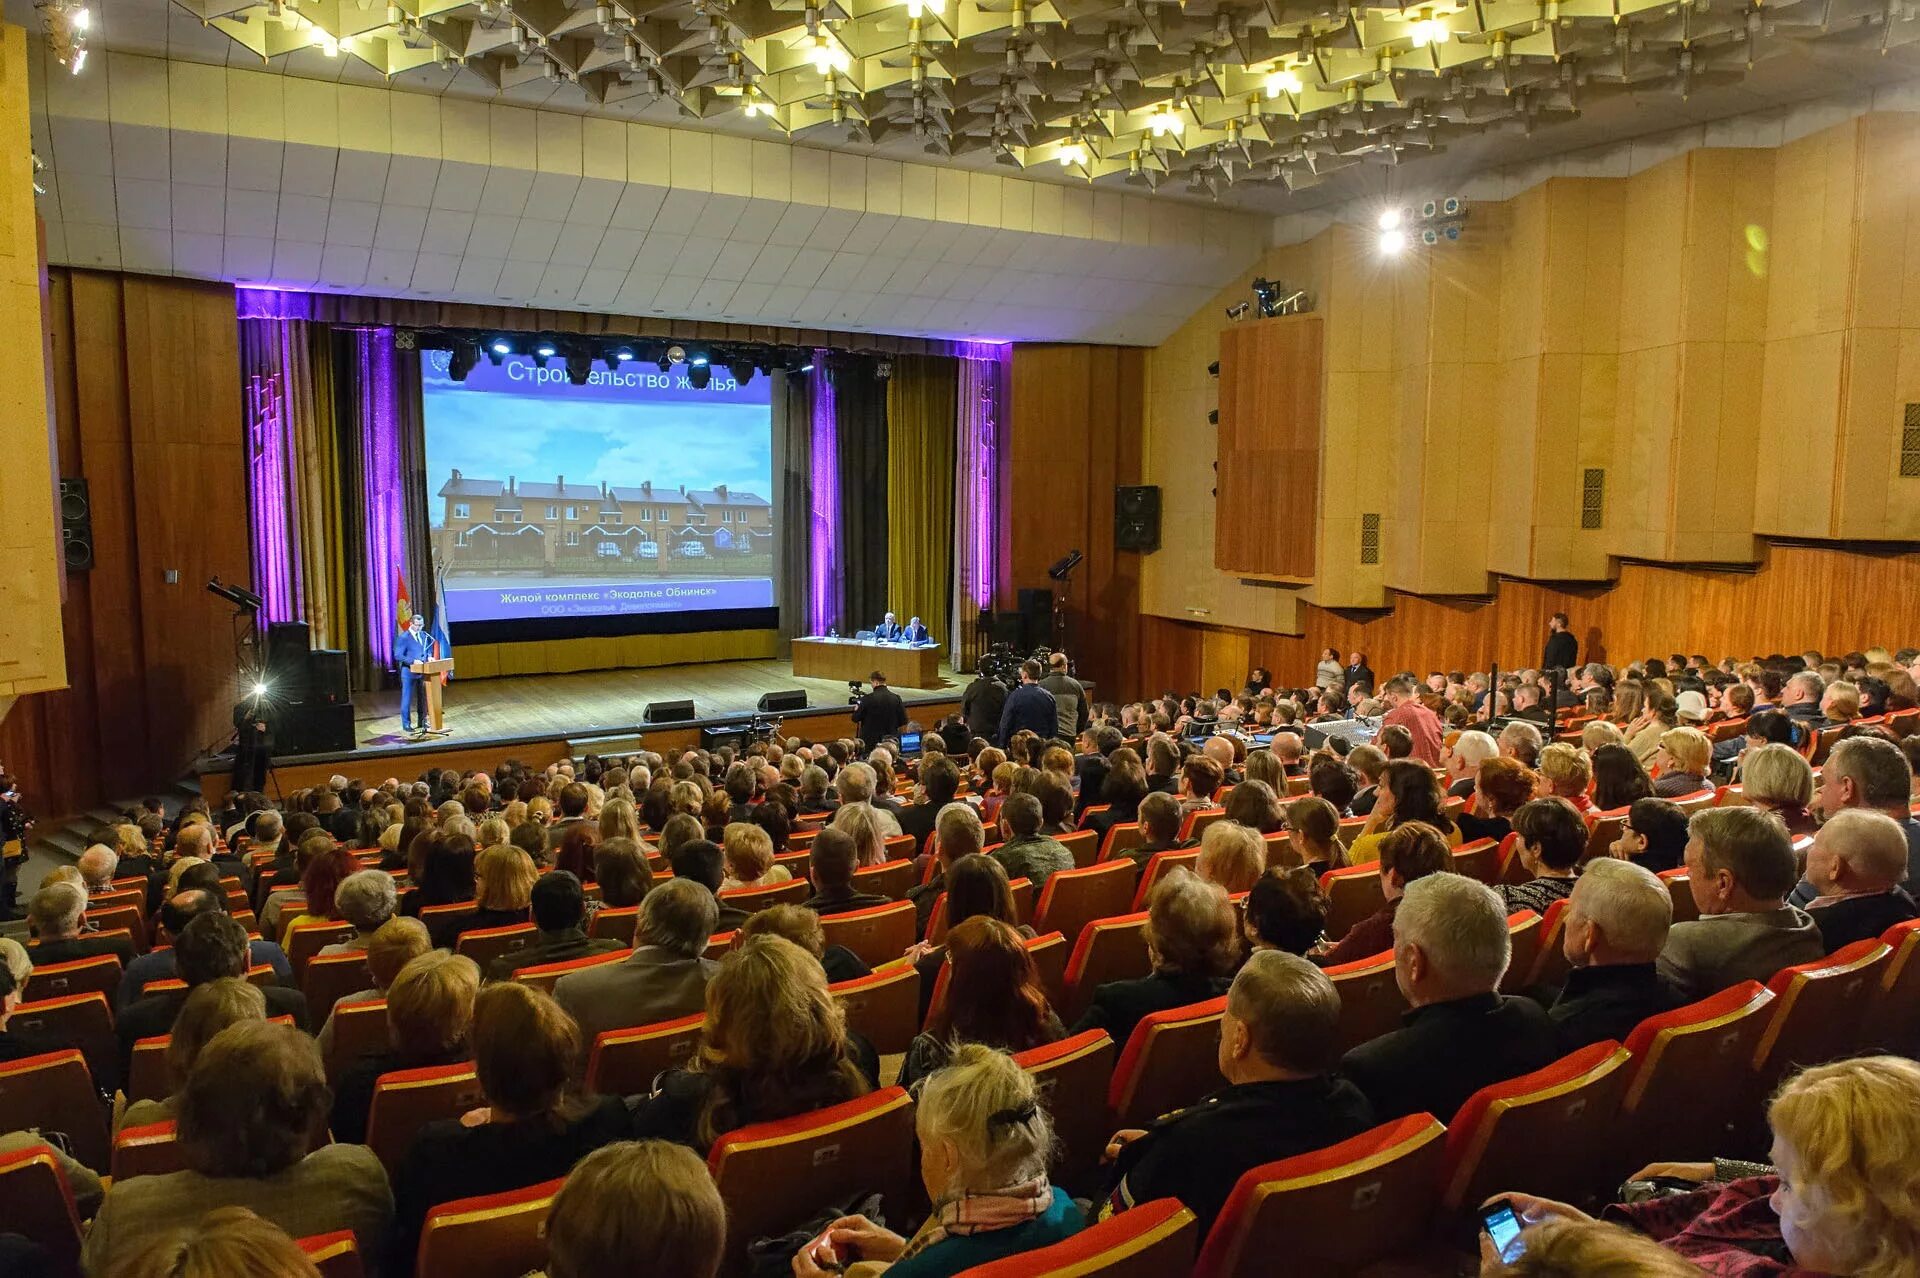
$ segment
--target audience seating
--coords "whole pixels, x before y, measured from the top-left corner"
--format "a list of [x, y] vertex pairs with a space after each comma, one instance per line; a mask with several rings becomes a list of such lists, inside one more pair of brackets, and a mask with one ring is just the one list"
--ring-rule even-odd
[[1497, 881], [1500, 868], [1499, 844], [1495, 840], [1488, 838], [1465, 843], [1453, 851], [1453, 871], [1489, 885]]
[[[262, 963], [250, 966], [245, 973], [245, 980], [263, 988], [271, 988], [278, 985], [278, 975], [271, 965]], [[141, 986], [141, 998], [155, 994], [186, 989], [185, 981], [175, 976], [148, 981]]]
[[115, 1035], [113, 1014], [105, 994], [90, 992], [17, 1005], [8, 1025], [10, 1030], [27, 1032], [48, 1041], [78, 1048], [85, 1055], [94, 1078], [112, 1082], [118, 1071], [118, 1043]]
[[1894, 1051], [1910, 1055], [1920, 1043], [1920, 918], [1894, 925], [1880, 939], [1892, 951], [1887, 962], [1866, 1023], [1865, 1049]]
[[82, 1234], [81, 1223], [71, 1189], [51, 1146], [43, 1142], [0, 1154], [0, 1201], [6, 1204], [5, 1231], [17, 1233], [47, 1250], [53, 1275], [78, 1275]]
[[1326, 871], [1320, 877], [1320, 886], [1328, 901], [1327, 936], [1335, 940], [1345, 936], [1354, 924], [1383, 908], [1386, 902], [1377, 862]]
[[119, 1183], [136, 1176], [162, 1174], [182, 1170], [184, 1166], [176, 1139], [176, 1126], [173, 1119], [124, 1128], [114, 1136], [111, 1163], [112, 1179]]
[[[1173, 849], [1154, 854], [1140, 872], [1138, 885], [1127, 908], [1132, 911], [1145, 911], [1153, 890], [1162, 878], [1176, 867], [1182, 866], [1191, 870], [1196, 868], [1199, 853], [1198, 849]], [[1130, 864], [1130, 862], [1113, 862], [1117, 864]]]
[[418, 919], [438, 936], [443, 928], [457, 935], [478, 913], [477, 901], [472, 900], [422, 907], [419, 912]]
[[750, 914], [781, 904], [801, 904], [811, 895], [812, 885], [803, 877], [797, 877], [784, 882], [762, 887], [744, 887], [719, 893], [720, 899], [728, 906], [741, 909]]
[[1586, 849], [1581, 859], [1582, 864], [1597, 858], [1609, 856], [1611, 847], [1620, 837], [1629, 812], [1629, 806], [1590, 813], [1588, 817], [1589, 837]]
[[1186, 1272], [1192, 1261], [1197, 1239], [1197, 1218], [1176, 1199], [1168, 1198], [1146, 1203], [1092, 1226], [1054, 1245], [961, 1271], [955, 1278], [1069, 1278], [1096, 1273], [1111, 1278], [1157, 1278]]
[[545, 1265], [544, 1224], [564, 1179], [557, 1179], [502, 1193], [455, 1200], [436, 1206], [428, 1213], [421, 1232], [414, 1272], [417, 1278], [518, 1278]]
[[1698, 906], [1691, 893], [1690, 878], [1687, 871], [1682, 867], [1660, 873], [1658, 877], [1667, 884], [1672, 900], [1673, 909], [1672, 922], [1677, 923], [1694, 920], [1699, 917]]
[[1522, 986], [1540, 986], [1558, 988], [1563, 986], [1572, 968], [1564, 953], [1565, 921], [1570, 900], [1564, 898], [1552, 903], [1542, 918], [1536, 956]]
[[83, 1053], [72, 1048], [0, 1063], [0, 1131], [41, 1130], [49, 1134], [60, 1133], [71, 1156], [102, 1175], [109, 1169], [110, 1139], [105, 1113]]
[[656, 1076], [667, 1069], [685, 1067], [696, 1052], [705, 1024], [704, 1012], [638, 1027], [600, 1032], [590, 1047], [584, 1073], [587, 1091], [603, 1095], [643, 1095], [651, 1093]]
[[357, 1058], [387, 1050], [390, 1042], [385, 998], [363, 1002], [337, 1005], [333, 1010], [333, 1047], [331, 1058], [325, 1062], [331, 1081], [336, 1081], [341, 1068]]
[[919, 1002], [921, 975], [913, 965], [899, 961], [894, 966], [882, 968], [865, 977], [835, 983], [828, 989], [844, 1009], [847, 1028], [869, 1040], [881, 1055], [905, 1052], [919, 1031]]
[[1117, 823], [1109, 828], [1100, 848], [1097, 861], [1103, 862], [1123, 855], [1132, 848], [1145, 842], [1145, 836], [1138, 821], [1127, 823]]
[[1060, 931], [1065, 937], [1077, 938], [1087, 922], [1127, 912], [1134, 889], [1134, 868], [1129, 861], [1116, 861], [1057, 871], [1048, 877], [1037, 902], [1034, 925], [1037, 932]]
[[399, 1070], [381, 1075], [376, 1082], [367, 1120], [366, 1143], [381, 1160], [391, 1175], [395, 1172], [418, 1130], [435, 1119], [455, 1118], [484, 1103], [472, 1062], [454, 1064]]
[[524, 949], [537, 939], [537, 930], [531, 922], [494, 928], [474, 929], [461, 933], [456, 942], [456, 953], [472, 959], [484, 975], [492, 961]]
[[1092, 921], [1082, 928], [1068, 960], [1064, 976], [1064, 995], [1057, 1009], [1063, 1021], [1070, 1023], [1085, 1011], [1095, 990], [1101, 985], [1116, 980], [1140, 978], [1151, 974], [1152, 965], [1145, 936], [1146, 912], [1141, 911]]
[[517, 970], [513, 976], [516, 981], [536, 987], [550, 993], [559, 979], [575, 971], [609, 962], [620, 962], [631, 956], [632, 949], [623, 949], [558, 962], [528, 966]]
[[90, 905], [84, 916], [87, 924], [99, 931], [127, 930], [137, 953], [145, 953], [149, 947], [144, 907], [136, 902], [97, 908]]
[[919, 853], [915, 836], [903, 834], [884, 838], [882, 848], [889, 862], [903, 859], [911, 861]]
[[[1032, 919], [1034, 891], [1031, 880], [1023, 876], [1010, 881], [1009, 886], [1013, 901], [1016, 920], [1024, 924]], [[929, 915], [926, 939], [930, 944], [944, 944], [948, 926], [946, 910], [946, 894], [943, 890], [936, 898]]]
[[330, 955], [317, 956], [308, 964], [302, 986], [307, 1001], [311, 1023], [317, 1026], [323, 1023], [333, 1007], [344, 996], [373, 987], [364, 952], [356, 951]]
[[171, 1035], [160, 1035], [138, 1039], [131, 1050], [129, 1068], [122, 1090], [128, 1101], [163, 1099], [171, 1093], [172, 1089], [166, 1061], [166, 1054], [171, 1041]]
[[1090, 830], [1082, 830], [1069, 834], [1056, 836], [1058, 841], [1072, 853], [1077, 868], [1085, 868], [1096, 863], [1099, 858], [1100, 837], [1097, 832]]
[[[1023, 943], [1034, 963], [1035, 973], [1057, 1015], [1064, 996], [1064, 975], [1068, 951], [1064, 935], [1056, 930], [1027, 939]], [[951, 966], [943, 964], [937, 974], [929, 1002], [929, 1013], [944, 1006]]]
[[95, 992], [111, 997], [117, 990], [123, 971], [119, 957], [111, 953], [94, 957], [35, 967], [27, 979], [22, 994], [23, 999], [28, 1002]]
[[1145, 1127], [1156, 1118], [1191, 1103], [1223, 1085], [1217, 1061], [1220, 1018], [1226, 1006], [1225, 995], [1210, 1000], [1155, 1012], [1139, 1021], [1120, 1055], [1109, 1086], [1108, 1101], [1115, 1128]]
[[[1215, 807], [1207, 809], [1196, 809], [1185, 816], [1179, 831], [1178, 837], [1181, 842], [1199, 839], [1208, 825], [1225, 818], [1224, 808]], [[1223, 794], [1215, 798], [1224, 798]]]
[[1528, 908], [1508, 915], [1508, 925], [1512, 948], [1509, 965], [1500, 985], [1501, 992], [1511, 994], [1525, 987], [1539, 950], [1543, 918], [1536, 912]]
[[596, 912], [590, 920], [587, 930], [590, 937], [596, 939], [615, 939], [629, 946], [633, 945], [640, 910], [639, 906], [624, 907], [605, 907]]
[[917, 868], [912, 860], [903, 858], [891, 860], [855, 871], [852, 877], [852, 887], [855, 892], [880, 895], [899, 902], [914, 884]]
[[[1751, 980], [1687, 1006], [1642, 1020], [1624, 1043], [1634, 1058], [1622, 1108], [1624, 1138], [1620, 1144], [1632, 1154], [1609, 1174], [1616, 1180], [1652, 1160], [1697, 1160], [1729, 1147], [1729, 1133], [1748, 1099], [1744, 1081], [1757, 1044], [1766, 1027], [1775, 995]], [[1717, 1080], [1718, 1086], [1703, 1086], [1701, 1080]]]
[[1253, 1168], [1241, 1177], [1202, 1245], [1192, 1278], [1266, 1278], [1282, 1267], [1291, 1278], [1342, 1278], [1405, 1252], [1425, 1237], [1438, 1204], [1445, 1130], [1432, 1115], [1418, 1114], [1391, 1121], [1340, 1144]]
[[1498, 1191], [1523, 1187], [1527, 1193], [1573, 1202], [1606, 1189], [1600, 1154], [1615, 1133], [1620, 1102], [1629, 1077], [1630, 1053], [1612, 1040], [1587, 1046], [1533, 1073], [1485, 1087], [1470, 1096], [1448, 1125], [1442, 1201], [1451, 1212], [1472, 1211]]
[[1341, 998], [1339, 1040], [1342, 1051], [1401, 1027], [1407, 1004], [1397, 984], [1394, 954], [1388, 950], [1378, 955], [1324, 969]]
[[296, 1240], [322, 1278], [364, 1278], [365, 1271], [353, 1231], [343, 1230]]
[[286, 955], [297, 985], [303, 982], [308, 963], [326, 946], [345, 942], [353, 939], [356, 929], [348, 922], [309, 922], [292, 925], [287, 937]]
[[710, 935], [704, 957], [717, 962], [723, 959], [734, 947], [738, 935], [734, 930]]
[[1115, 1045], [1106, 1030], [1094, 1029], [1016, 1054], [1013, 1059], [1038, 1081], [1047, 1096], [1047, 1106], [1061, 1150], [1055, 1179], [1066, 1186], [1078, 1185], [1098, 1167], [1111, 1133], [1105, 1092], [1114, 1070]]
[[1757, 1107], [1793, 1069], [1849, 1056], [1860, 1047], [1865, 1015], [1892, 951], [1876, 938], [1855, 942], [1822, 959], [1781, 969], [1767, 984], [1775, 1000], [1751, 1059], [1757, 1086], [1753, 1099]]
[[1518, 885], [1528, 881], [1532, 877], [1519, 856], [1517, 845], [1517, 834], [1511, 832], [1499, 842], [1499, 850], [1501, 869], [1497, 884]]
[[756, 1237], [780, 1235], [825, 1209], [845, 1203], [863, 1193], [883, 1193], [889, 1220], [907, 1218], [905, 1195], [914, 1183], [912, 1102], [904, 1089], [892, 1086], [826, 1109], [779, 1120], [747, 1126], [722, 1135], [713, 1145], [707, 1161], [727, 1208], [728, 1243], [722, 1274], [744, 1275], [747, 1244]]
[[901, 956], [915, 940], [916, 912], [914, 905], [907, 901], [895, 901], [888, 904], [823, 916], [820, 921], [827, 945], [842, 945], [860, 957], [871, 968]]

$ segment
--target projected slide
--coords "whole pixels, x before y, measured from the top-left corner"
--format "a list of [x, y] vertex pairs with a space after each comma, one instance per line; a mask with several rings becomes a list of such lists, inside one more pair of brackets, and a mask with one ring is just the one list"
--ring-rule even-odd
[[694, 389], [685, 364], [662, 373], [654, 364], [625, 364], [613, 372], [596, 365], [588, 385], [572, 386], [559, 359], [540, 369], [531, 356], [508, 356], [498, 366], [483, 358], [461, 383], [448, 377], [448, 351], [422, 351], [428, 498], [435, 560], [446, 569], [447, 616], [452, 623], [772, 608], [774, 541], [769, 380], [762, 376], [738, 386], [724, 368], [714, 367], [706, 389]]

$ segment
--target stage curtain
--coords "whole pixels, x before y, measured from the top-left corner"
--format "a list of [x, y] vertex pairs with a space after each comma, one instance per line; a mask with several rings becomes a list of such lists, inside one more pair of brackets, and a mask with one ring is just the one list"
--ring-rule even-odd
[[344, 646], [350, 629], [341, 510], [341, 460], [334, 428], [332, 355], [328, 329], [296, 319], [252, 319], [240, 321], [240, 347], [246, 399], [250, 476], [248, 495], [252, 533], [253, 578], [263, 599], [262, 621], [304, 620], [309, 625], [312, 645], [320, 648]]
[[902, 622], [918, 615], [941, 643], [950, 639], [949, 600], [954, 557], [953, 516], [957, 383], [957, 361], [947, 357], [897, 356], [892, 377], [886, 382], [887, 506], [899, 514], [888, 535], [887, 600]]
[[834, 535], [841, 625], [846, 632], [875, 626], [888, 608], [888, 573], [890, 505], [888, 490], [887, 385], [876, 376], [875, 361], [866, 356], [836, 355], [830, 361], [837, 453], [839, 523]]
[[809, 531], [812, 502], [810, 377], [776, 370], [770, 375], [774, 464], [778, 473], [780, 548], [778, 591], [780, 657], [789, 656], [791, 639], [809, 630], [808, 605], [811, 563]]
[[1005, 385], [1004, 374], [1008, 347], [979, 345], [965, 351], [957, 362], [958, 388], [953, 520], [955, 552], [949, 643], [955, 669], [974, 670], [982, 651], [978, 623], [981, 611], [992, 607], [998, 562], [1001, 483], [999, 475]]

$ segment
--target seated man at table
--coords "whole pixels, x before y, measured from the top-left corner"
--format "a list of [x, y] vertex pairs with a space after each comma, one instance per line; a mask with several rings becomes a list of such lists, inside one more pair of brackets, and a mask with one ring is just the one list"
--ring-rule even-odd
[[894, 613], [889, 610], [884, 616], [883, 621], [873, 630], [873, 636], [876, 640], [887, 641], [894, 641], [902, 637], [903, 629], [898, 622]]
[[931, 642], [931, 634], [919, 616], [913, 616], [909, 620], [900, 637], [905, 642], [912, 644], [926, 644]]

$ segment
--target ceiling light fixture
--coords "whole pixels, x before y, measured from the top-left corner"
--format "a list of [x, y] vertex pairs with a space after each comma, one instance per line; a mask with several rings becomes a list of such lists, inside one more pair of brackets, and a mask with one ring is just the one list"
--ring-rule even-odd
[[1423, 16], [1411, 24], [1409, 32], [1412, 43], [1416, 49], [1445, 43], [1450, 39], [1451, 31], [1445, 22], [1431, 16], [1431, 11], [1423, 11]]
[[1157, 138], [1171, 135], [1177, 138], [1184, 132], [1185, 122], [1169, 107], [1165, 107], [1149, 115], [1147, 122], [1151, 135]]
[[1268, 76], [1265, 84], [1266, 96], [1270, 99], [1277, 98], [1283, 93], [1297, 95], [1303, 92], [1304, 85], [1299, 76], [1291, 71], [1281, 70]]
[[813, 37], [813, 42], [806, 55], [817, 73], [824, 77], [832, 74], [846, 71], [851, 65], [850, 55], [842, 48], [835, 44], [826, 33], [822, 32]]
[[1384, 210], [1378, 215], [1377, 226], [1382, 231], [1392, 231], [1400, 228], [1403, 221], [1403, 211], [1397, 207]]
[[1408, 247], [1409, 239], [1406, 231], [1395, 229], [1385, 229], [1380, 232], [1378, 240], [1378, 248], [1383, 255], [1396, 256], [1402, 253]]
[[1084, 165], [1090, 163], [1090, 152], [1084, 144], [1076, 140], [1062, 144], [1058, 153], [1058, 159], [1061, 166]]
[[59, 64], [65, 66], [71, 74], [78, 75], [85, 65], [88, 51], [87, 42], [92, 23], [91, 11], [76, 0], [39, 0], [34, 6], [39, 12], [48, 47]]

